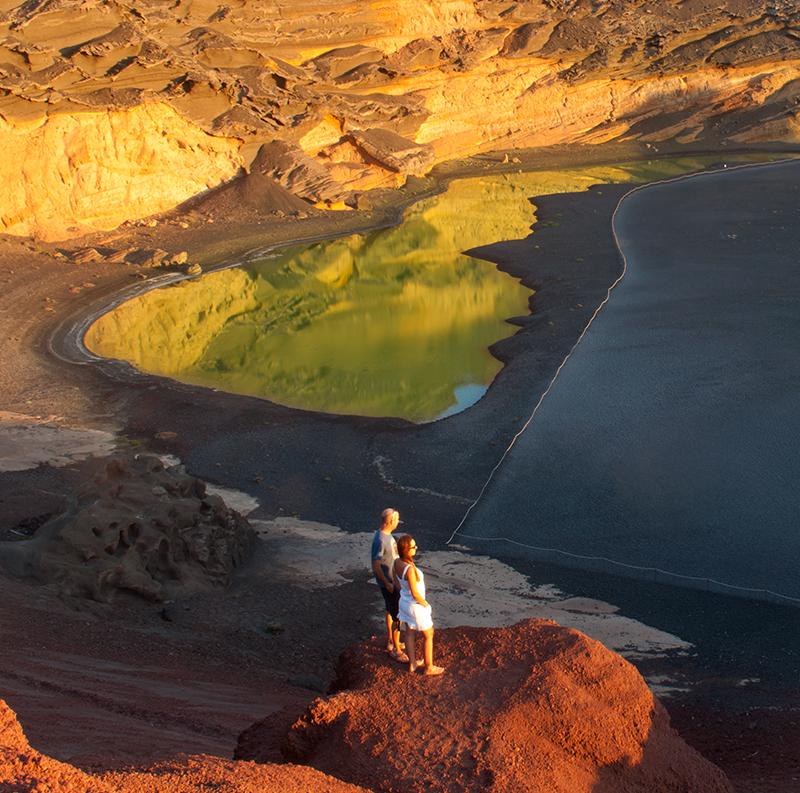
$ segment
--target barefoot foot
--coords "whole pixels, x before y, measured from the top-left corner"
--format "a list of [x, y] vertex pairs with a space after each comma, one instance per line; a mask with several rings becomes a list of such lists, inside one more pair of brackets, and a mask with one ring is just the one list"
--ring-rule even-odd
[[443, 674], [446, 670], [442, 667], [433, 665], [425, 668], [424, 674], [430, 676], [437, 676]]

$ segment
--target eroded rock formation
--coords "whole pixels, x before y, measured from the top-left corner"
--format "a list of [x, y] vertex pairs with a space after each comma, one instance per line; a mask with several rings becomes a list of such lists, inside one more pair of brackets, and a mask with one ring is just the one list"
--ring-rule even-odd
[[33, 539], [13, 544], [4, 560], [14, 572], [55, 584], [66, 594], [108, 602], [120, 591], [159, 601], [227, 583], [236, 567], [248, 556], [255, 542], [255, 532], [241, 515], [226, 506], [221, 497], [207, 493], [203, 482], [185, 474], [180, 467], [166, 468], [156, 455], [116, 456], [88, 464], [101, 467], [64, 514], [55, 517], [39, 529]]
[[736, 141], [797, 140], [800, 13], [789, 0], [760, 0], [713, 3], [703, 0], [508, 0], [376, 0], [360, 3], [326, 0], [239, 0], [225, 4], [180, 0], [176, 3], [66, 0], [56, 3], [37, 1], [4, 4], [0, 19], [0, 117], [5, 140], [13, 141], [0, 158], [0, 172], [9, 187], [0, 202], [0, 231], [57, 239], [158, 211], [232, 176], [241, 162], [247, 167], [260, 150], [257, 169], [307, 201], [331, 206], [373, 186], [394, 186], [438, 161], [491, 149], [617, 140]]
[[[553, 793], [591, 793], [673, 791], [700, 793], [730, 793], [731, 787], [721, 771], [684, 743], [669, 725], [669, 716], [632, 665], [587, 636], [543, 620], [530, 620], [505, 629], [456, 628], [437, 632], [437, 660], [448, 670], [440, 679], [409, 674], [388, 660], [376, 643], [359, 645], [341, 656], [332, 695], [317, 699], [286, 733], [280, 749], [287, 760], [303, 762], [336, 777], [384, 791], [549, 791]], [[240, 738], [236, 756], [245, 759], [273, 759], [275, 750], [275, 717], [250, 727]]]

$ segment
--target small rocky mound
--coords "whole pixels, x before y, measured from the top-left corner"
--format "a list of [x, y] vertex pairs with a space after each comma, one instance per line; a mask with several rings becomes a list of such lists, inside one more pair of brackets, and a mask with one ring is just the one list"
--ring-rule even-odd
[[0, 790], [19, 791], [52, 790], [61, 791], [78, 790], [96, 793], [111, 791], [112, 787], [96, 780], [76, 768], [43, 755], [30, 747], [14, 712], [5, 701], [0, 699]]
[[[529, 620], [505, 629], [456, 628], [437, 632], [436, 660], [447, 668], [444, 676], [436, 678], [408, 674], [374, 644], [361, 644], [341, 656], [332, 695], [316, 700], [286, 734], [280, 748], [287, 759], [308, 764], [340, 778], [381, 791], [547, 791], [551, 793], [691, 793], [730, 793], [731, 787], [723, 773], [686, 744], [669, 725], [669, 716], [631, 664], [585, 635], [544, 620]], [[274, 756], [274, 731], [267, 719], [240, 735], [236, 756], [258, 760]]]
[[226, 791], [230, 793], [262, 793], [266, 791], [280, 791], [284, 793], [306, 793], [310, 791], [325, 791], [329, 793], [371, 793], [363, 788], [342, 782], [310, 768], [288, 765], [262, 765], [253, 763], [228, 761], [205, 755], [182, 757], [145, 769], [137, 769], [94, 775], [85, 773], [69, 764], [57, 761], [38, 752], [29, 745], [14, 712], [4, 701], [0, 699], [0, 791], [78, 791], [89, 793], [187, 793], [209, 789]]
[[32, 575], [44, 582], [56, 582], [64, 593], [107, 602], [122, 590], [157, 602], [228, 583], [236, 567], [250, 554], [257, 535], [244, 517], [226, 506], [220, 497], [208, 494], [204, 482], [186, 474], [181, 465], [168, 468], [155, 455], [117, 456], [93, 463], [98, 468], [68, 510], [39, 528], [31, 541], [13, 544], [18, 556], [13, 566], [18, 573]]

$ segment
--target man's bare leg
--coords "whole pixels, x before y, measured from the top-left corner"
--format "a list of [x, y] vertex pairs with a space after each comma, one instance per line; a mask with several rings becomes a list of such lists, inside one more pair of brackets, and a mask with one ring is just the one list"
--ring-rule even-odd
[[386, 616], [387, 626], [387, 640], [386, 649], [387, 653], [395, 659], [404, 663], [408, 660], [404, 651], [404, 647], [401, 642], [399, 627], [399, 620], [394, 620], [388, 612]]
[[387, 641], [386, 648], [387, 652], [391, 652], [395, 648], [394, 635], [394, 621], [391, 615], [387, 611], [386, 615]]
[[392, 637], [392, 641], [394, 649], [398, 656], [402, 655], [404, 651], [404, 647], [401, 642], [401, 634], [399, 628], [399, 620], [395, 620], [393, 624]]

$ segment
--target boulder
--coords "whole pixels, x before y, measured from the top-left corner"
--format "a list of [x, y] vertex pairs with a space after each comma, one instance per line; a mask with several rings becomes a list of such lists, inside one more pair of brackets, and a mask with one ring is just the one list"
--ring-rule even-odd
[[420, 145], [392, 131], [384, 129], [368, 129], [349, 133], [349, 139], [371, 159], [387, 169], [401, 173], [424, 174], [433, 165], [435, 157], [431, 146]]
[[124, 259], [129, 263], [144, 267], [158, 267], [165, 263], [169, 258], [169, 254], [164, 250], [159, 248], [151, 249], [142, 248], [131, 251]]
[[[447, 668], [441, 678], [412, 674], [389, 659], [376, 643], [362, 643], [341, 655], [331, 695], [316, 699], [284, 735], [280, 748], [286, 759], [307, 764], [342, 779], [381, 791], [467, 791], [575, 793], [669, 793], [732, 793], [724, 773], [691, 749], [670, 726], [668, 714], [630, 663], [587, 636], [545, 620], [529, 620], [505, 629], [454, 628], [436, 632], [436, 661]], [[269, 718], [241, 734], [235, 756], [257, 760], [274, 756], [275, 732]]]

